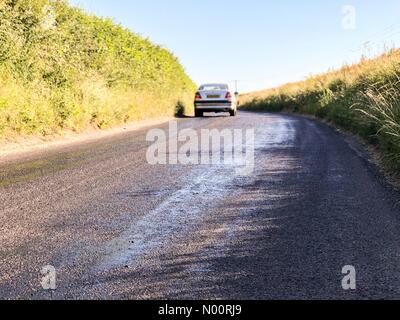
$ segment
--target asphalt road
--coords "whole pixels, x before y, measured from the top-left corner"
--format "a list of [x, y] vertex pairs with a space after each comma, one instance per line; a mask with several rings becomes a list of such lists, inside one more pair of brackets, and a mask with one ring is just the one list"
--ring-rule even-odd
[[[344, 135], [323, 124], [302, 117], [241, 112], [237, 118], [215, 117], [178, 120], [180, 129], [255, 129], [255, 170], [247, 175], [238, 175], [233, 165], [149, 165], [145, 158], [150, 143], [145, 140], [148, 128], [94, 142], [29, 156], [0, 166], [0, 297], [4, 299], [250, 299], [365, 299], [400, 298], [400, 196], [386, 184], [362, 147], [352, 138]], [[55, 266], [57, 290], [43, 291], [41, 268], [47, 265]], [[348, 264], [356, 268], [356, 290], [345, 291], [342, 287], [342, 268]], [[159, 126], [167, 131], [168, 124]]]

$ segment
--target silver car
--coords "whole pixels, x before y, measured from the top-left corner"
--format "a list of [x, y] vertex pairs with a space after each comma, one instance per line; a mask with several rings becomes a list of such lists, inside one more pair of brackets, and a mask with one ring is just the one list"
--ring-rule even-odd
[[203, 117], [205, 112], [212, 112], [216, 113], [225, 112], [229, 112], [230, 116], [236, 116], [237, 112], [238, 104], [238, 93], [232, 94], [227, 84], [205, 84], [199, 87], [196, 93], [194, 105], [195, 109], [195, 117]]

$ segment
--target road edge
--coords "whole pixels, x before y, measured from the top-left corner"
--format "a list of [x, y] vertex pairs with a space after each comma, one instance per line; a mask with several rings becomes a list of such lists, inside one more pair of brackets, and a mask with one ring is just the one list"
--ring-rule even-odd
[[357, 155], [365, 163], [368, 168], [386, 188], [390, 188], [393, 192], [400, 193], [400, 177], [396, 177], [389, 171], [388, 171], [383, 162], [383, 156], [379, 149], [370, 144], [361, 137], [330, 122], [311, 115], [286, 112], [274, 112], [260, 111], [242, 110], [242, 112], [249, 112], [265, 114], [272, 114], [292, 116], [307, 119], [327, 126], [339, 134], [347, 144]]
[[16, 161], [33, 156], [38, 156], [44, 153], [57, 151], [66, 148], [76, 147], [74, 146], [97, 142], [103, 139], [110, 138], [120, 135], [148, 128], [154, 126], [162, 124], [177, 118], [173, 117], [164, 117], [160, 118], [136, 121], [123, 125], [104, 130], [99, 129], [97, 130], [94, 129], [80, 133], [70, 132], [66, 131], [58, 135], [46, 136], [48, 137], [39, 136], [22, 137], [12, 142], [0, 142], [0, 165]]

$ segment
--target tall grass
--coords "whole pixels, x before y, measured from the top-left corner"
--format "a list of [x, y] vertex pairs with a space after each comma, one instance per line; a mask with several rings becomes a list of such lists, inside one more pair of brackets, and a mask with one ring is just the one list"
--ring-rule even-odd
[[181, 108], [191, 104], [195, 86], [173, 54], [109, 20], [86, 14], [78, 8], [72, 8], [65, 0], [0, 0], [0, 139], [10, 139], [19, 135], [39, 134], [48, 135], [67, 129], [77, 131], [81, 131], [89, 127], [105, 128], [133, 120], [173, 115], [177, 107]]
[[346, 66], [339, 70], [330, 72], [309, 78], [301, 82], [288, 84], [281, 87], [251, 94], [241, 98], [244, 103], [243, 108], [253, 110], [257, 110], [295, 112], [317, 116], [361, 136], [370, 143], [379, 147], [383, 153], [386, 165], [394, 172], [400, 173], [400, 50], [392, 50], [377, 58], [368, 60], [364, 58], [360, 63], [350, 66]]

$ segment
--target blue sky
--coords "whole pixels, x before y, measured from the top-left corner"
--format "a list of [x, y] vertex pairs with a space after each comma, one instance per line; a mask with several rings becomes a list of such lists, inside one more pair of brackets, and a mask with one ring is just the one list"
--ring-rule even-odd
[[[400, 1], [394, 0], [235, 0], [70, 0], [71, 4], [79, 6], [88, 12], [107, 17], [169, 49], [178, 57], [193, 80], [198, 84], [206, 82], [230, 82], [238, 78], [240, 91], [245, 92], [272, 87], [288, 82], [300, 80], [307, 76], [339, 67], [343, 64], [357, 61], [362, 54], [373, 55], [383, 50], [384, 46], [400, 45]], [[351, 6], [355, 8], [355, 20], [353, 25], [352, 10], [343, 13], [343, 6]]]

